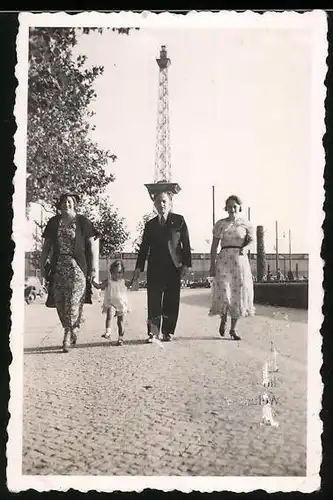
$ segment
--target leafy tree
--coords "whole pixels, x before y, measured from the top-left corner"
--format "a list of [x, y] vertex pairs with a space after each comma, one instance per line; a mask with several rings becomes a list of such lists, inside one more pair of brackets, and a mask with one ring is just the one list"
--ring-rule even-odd
[[[102, 34], [103, 28], [60, 28], [32, 27], [30, 31], [29, 48], [27, 154], [27, 205], [33, 202], [42, 202], [44, 206], [51, 205], [64, 190], [74, 190], [79, 194], [85, 194], [96, 200], [99, 194], [103, 192], [108, 184], [114, 180], [114, 176], [108, 171], [109, 161], [116, 161], [116, 155], [102, 149], [90, 138], [90, 132], [95, 127], [89, 122], [94, 114], [90, 106], [96, 96], [93, 86], [95, 79], [103, 73], [103, 66], [87, 67], [87, 59], [85, 55], [73, 56], [73, 48], [77, 43], [77, 37], [79, 33], [87, 34], [94, 29]], [[119, 33], [129, 34], [131, 28], [112, 28]]]
[[126, 227], [124, 218], [120, 217], [118, 210], [111, 205], [106, 199], [101, 199], [98, 206], [98, 211], [93, 215], [91, 211], [86, 214], [94, 224], [99, 236], [100, 244], [100, 255], [103, 257], [110, 257], [114, 254], [123, 250], [124, 245], [128, 238], [129, 234]]
[[151, 219], [156, 216], [156, 212], [153, 212], [149, 214], [144, 214], [142, 218], [137, 225], [136, 232], [137, 232], [137, 236], [135, 238], [132, 243], [133, 247], [133, 252], [137, 253], [139, 250], [141, 244], [144, 228], [146, 223]]

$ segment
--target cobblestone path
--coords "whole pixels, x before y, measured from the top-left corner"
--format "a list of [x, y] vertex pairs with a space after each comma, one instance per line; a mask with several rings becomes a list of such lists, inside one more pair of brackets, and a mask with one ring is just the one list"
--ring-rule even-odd
[[[126, 342], [120, 347], [115, 345], [116, 331], [111, 342], [102, 339], [104, 320], [99, 303], [85, 307], [85, 322], [76, 348], [66, 355], [60, 349], [62, 335], [55, 311], [37, 303], [26, 306], [25, 324], [23, 474], [82, 475], [136, 475], [301, 476], [306, 474], [306, 355], [307, 312], [258, 306], [256, 317], [243, 319], [239, 324], [240, 342], [220, 338], [217, 333], [219, 319], [208, 317], [209, 290], [186, 290], [182, 291], [180, 318], [174, 342], [155, 345], [145, 344], [146, 295], [144, 290], [130, 293], [133, 311], [127, 318]], [[262, 366], [269, 352], [271, 337], [275, 340], [278, 351], [279, 371], [276, 375], [276, 386], [268, 389], [273, 397], [273, 410], [280, 427], [261, 426]]]

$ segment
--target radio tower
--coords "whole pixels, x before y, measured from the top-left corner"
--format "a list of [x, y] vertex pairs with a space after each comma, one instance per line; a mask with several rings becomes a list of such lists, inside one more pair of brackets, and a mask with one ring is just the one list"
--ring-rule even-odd
[[167, 56], [166, 46], [162, 44], [160, 52], [160, 57], [156, 60], [159, 67], [158, 98], [158, 110], [156, 136], [155, 170], [155, 175], [154, 182], [164, 181], [171, 182], [171, 166], [170, 143], [169, 107], [168, 82], [168, 68], [172, 61]]
[[156, 194], [166, 189], [173, 194], [177, 194], [181, 189], [178, 183], [173, 183], [171, 179], [171, 165], [170, 142], [169, 107], [168, 82], [168, 68], [171, 62], [167, 55], [166, 45], [161, 45], [160, 57], [156, 59], [159, 69], [158, 94], [158, 110], [156, 136], [155, 166], [154, 171], [154, 183], [145, 185], [148, 190], [150, 196], [153, 200]]

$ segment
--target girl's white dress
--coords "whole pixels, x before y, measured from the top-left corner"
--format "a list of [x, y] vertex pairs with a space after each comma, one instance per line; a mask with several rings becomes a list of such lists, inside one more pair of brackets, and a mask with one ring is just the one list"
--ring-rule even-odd
[[222, 219], [217, 222], [214, 227], [213, 232], [214, 237], [220, 239], [220, 251], [217, 257], [216, 266], [216, 275], [212, 285], [212, 302], [209, 315], [222, 315], [228, 312], [232, 317], [237, 318], [241, 316], [253, 315], [255, 311], [253, 304], [254, 295], [252, 274], [249, 261], [246, 250], [244, 250], [244, 255], [240, 255], [240, 249], [247, 235], [252, 236], [253, 229], [249, 221], [238, 217], [235, 221], [229, 221], [226, 219]]
[[127, 290], [124, 279], [116, 280], [112, 280], [110, 277], [108, 280], [107, 286], [104, 291], [104, 300], [102, 310], [105, 314], [111, 307], [115, 309], [117, 315], [123, 315], [130, 311], [129, 303], [127, 295]]

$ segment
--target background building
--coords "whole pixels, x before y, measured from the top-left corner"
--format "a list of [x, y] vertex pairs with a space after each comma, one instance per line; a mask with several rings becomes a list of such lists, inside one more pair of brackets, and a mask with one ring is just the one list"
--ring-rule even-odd
[[[188, 279], [200, 279], [205, 278], [209, 275], [210, 257], [210, 253], [192, 253], [192, 272]], [[291, 254], [290, 258], [291, 262], [291, 269], [295, 276], [297, 268], [299, 277], [308, 278], [308, 254]], [[133, 253], [122, 253], [114, 257], [121, 257], [124, 261], [126, 272], [124, 277], [130, 278], [135, 267], [137, 254]], [[32, 252], [26, 252], [25, 261], [26, 276], [39, 276], [39, 270], [36, 271], [35, 267], [32, 261]], [[289, 254], [279, 254], [279, 267], [283, 275], [286, 276], [289, 269]], [[107, 275], [107, 270], [113, 259], [100, 258], [99, 264], [100, 268], [100, 280], [104, 279]], [[276, 274], [276, 257], [275, 253], [268, 253], [266, 256], [266, 273], [268, 265], [272, 274]], [[250, 262], [253, 276], [256, 278], [256, 270], [257, 258], [256, 254], [251, 254], [250, 258]], [[142, 275], [142, 280], [146, 279], [145, 271]]]

